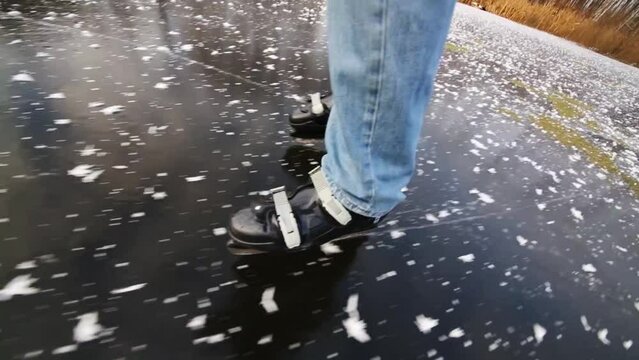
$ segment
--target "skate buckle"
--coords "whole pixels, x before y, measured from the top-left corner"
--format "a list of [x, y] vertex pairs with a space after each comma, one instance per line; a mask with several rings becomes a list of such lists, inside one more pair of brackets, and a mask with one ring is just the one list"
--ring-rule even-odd
[[319, 197], [321, 203], [325, 210], [337, 221], [342, 225], [348, 224], [352, 219], [351, 215], [348, 211], [333, 195], [329, 185], [322, 171], [320, 166], [319, 166], [309, 172], [312, 182]]
[[273, 197], [278, 222], [284, 238], [286, 245], [289, 249], [297, 247], [300, 245], [300, 236], [297, 224], [284, 187], [283, 186], [269, 190]]
[[310, 94], [311, 102], [311, 110], [313, 114], [318, 115], [323, 113], [324, 111], [324, 106], [321, 100], [321, 98], [320, 93], [312, 93], [314, 94]]

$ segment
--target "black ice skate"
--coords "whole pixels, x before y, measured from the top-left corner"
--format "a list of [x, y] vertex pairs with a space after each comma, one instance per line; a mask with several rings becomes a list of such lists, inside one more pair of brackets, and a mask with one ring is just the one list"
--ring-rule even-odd
[[319, 166], [309, 173], [313, 183], [298, 188], [292, 196], [288, 197], [283, 186], [272, 190], [273, 202], [266, 201], [238, 211], [231, 217], [229, 226], [231, 239], [228, 244], [229, 251], [236, 255], [249, 255], [267, 253], [288, 253], [304, 251], [321, 245], [330, 241], [337, 241], [355, 237], [361, 232], [375, 227], [374, 219], [356, 214], [348, 210], [335, 199]]

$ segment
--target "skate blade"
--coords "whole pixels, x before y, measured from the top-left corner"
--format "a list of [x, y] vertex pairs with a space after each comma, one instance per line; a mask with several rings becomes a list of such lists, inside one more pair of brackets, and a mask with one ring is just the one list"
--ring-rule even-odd
[[268, 252], [248, 247], [242, 245], [235, 241], [231, 237], [231, 239], [227, 241], [227, 248], [232, 255], [241, 256], [247, 256], [254, 255], [265, 254]]

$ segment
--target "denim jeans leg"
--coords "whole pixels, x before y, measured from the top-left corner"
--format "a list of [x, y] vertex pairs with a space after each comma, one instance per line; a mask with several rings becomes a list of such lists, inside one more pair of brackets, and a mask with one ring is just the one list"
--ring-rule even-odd
[[325, 138], [327, 153], [322, 160], [324, 172], [336, 198], [351, 211], [370, 217], [379, 217], [387, 213], [405, 198], [401, 189], [409, 183], [414, 171], [416, 150], [427, 104], [430, 98], [433, 83], [444, 46], [455, 4], [455, 0], [328, 0], [328, 31], [329, 67], [334, 101]]

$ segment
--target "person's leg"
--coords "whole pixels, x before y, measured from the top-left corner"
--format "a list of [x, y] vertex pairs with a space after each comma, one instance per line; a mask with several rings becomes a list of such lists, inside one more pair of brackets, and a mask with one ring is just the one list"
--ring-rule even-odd
[[407, 184], [413, 172], [415, 153], [424, 113], [446, 36], [455, 2], [451, 0], [329, 0], [329, 58], [334, 100], [326, 141], [328, 153], [323, 159], [324, 169], [318, 167], [309, 173], [312, 184], [302, 186], [289, 196], [283, 187], [270, 190], [274, 201], [261, 203], [238, 211], [231, 217], [229, 228], [230, 239], [228, 246], [232, 254], [243, 255], [273, 252], [292, 252], [301, 251], [332, 241], [343, 240], [357, 235], [375, 226], [375, 220], [389, 211], [403, 199], [401, 188]]
[[400, 190], [409, 182], [414, 170], [416, 149], [424, 117], [455, 4], [455, 0], [328, 0], [328, 39], [330, 75], [334, 102], [325, 138], [327, 154], [322, 161], [323, 170], [335, 197], [349, 210], [364, 216], [379, 217], [387, 213], [405, 197]]

